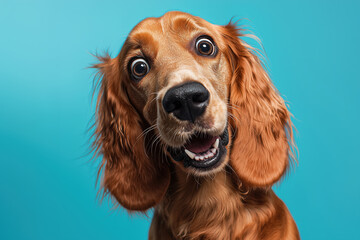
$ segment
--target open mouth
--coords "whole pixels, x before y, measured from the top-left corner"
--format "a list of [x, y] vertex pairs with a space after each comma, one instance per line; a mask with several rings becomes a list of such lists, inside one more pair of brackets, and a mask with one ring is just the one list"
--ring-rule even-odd
[[201, 171], [206, 171], [215, 168], [221, 164], [226, 154], [226, 150], [225, 146], [229, 143], [229, 137], [227, 127], [224, 132], [219, 136], [212, 136], [207, 134], [201, 133], [197, 133], [193, 134], [189, 141], [183, 146], [179, 148], [175, 148], [169, 147], [168, 151], [174, 160], [183, 162], [184, 168], [191, 167]]

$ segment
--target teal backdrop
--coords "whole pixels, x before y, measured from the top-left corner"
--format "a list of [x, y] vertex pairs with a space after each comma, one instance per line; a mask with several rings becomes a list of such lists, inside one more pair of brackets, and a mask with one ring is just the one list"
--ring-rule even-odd
[[360, 215], [360, 159], [359, 155], [360, 83], [359, 71], [360, 41], [360, 1], [307, 0], [295, 1], [284, 0], [188, 1], [164, 1], [154, 0], [120, 1], [64, 0], [60, 1], [40, 0], [0, 0], [0, 240], [13, 239], [146, 239], [151, 217], [136, 215], [129, 216], [124, 209], [113, 210], [107, 199], [101, 203], [97, 198], [96, 177], [96, 164], [90, 162], [88, 126], [94, 111], [94, 105], [91, 101], [92, 81], [92, 70], [86, 68], [96, 60], [89, 54], [109, 50], [113, 57], [118, 53], [129, 31], [142, 19], [152, 16], [160, 16], [171, 10], [185, 11], [216, 24], [226, 24], [233, 17], [239, 19], [261, 39], [267, 54], [269, 72], [275, 84], [290, 106], [298, 133], [295, 138], [299, 149], [299, 164], [282, 183], [273, 188], [287, 205], [296, 221], [303, 239], [360, 239], [359, 223]]

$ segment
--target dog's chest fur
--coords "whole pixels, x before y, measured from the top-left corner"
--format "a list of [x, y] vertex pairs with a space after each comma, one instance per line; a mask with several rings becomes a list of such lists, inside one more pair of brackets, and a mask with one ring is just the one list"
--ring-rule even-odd
[[[150, 239], [158, 240], [151, 237], [153, 231], [159, 231], [156, 236], [170, 236], [159, 239], [220, 239], [224, 240], [241, 239], [264, 239], [259, 237], [266, 229], [266, 224], [274, 218], [274, 221], [285, 216], [277, 211], [274, 196], [277, 198], [271, 190], [266, 191], [262, 190], [245, 193], [235, 187], [234, 183], [229, 174], [222, 172], [211, 178], [199, 180], [191, 176], [181, 176], [169, 189], [169, 194], [160, 205], [156, 208], [152, 225], [150, 232]], [[273, 231], [277, 235], [283, 235], [285, 231]]]

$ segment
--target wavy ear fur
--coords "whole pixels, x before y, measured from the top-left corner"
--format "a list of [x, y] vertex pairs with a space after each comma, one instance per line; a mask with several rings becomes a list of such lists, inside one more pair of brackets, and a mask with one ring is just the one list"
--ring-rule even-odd
[[93, 66], [99, 69], [101, 83], [97, 100], [94, 147], [96, 151], [103, 155], [103, 161], [98, 172], [103, 174], [102, 179], [102, 185], [105, 194], [110, 193], [124, 207], [129, 210], [145, 211], [159, 202], [164, 195], [168, 187], [170, 180], [170, 173], [166, 164], [160, 164], [160, 159], [150, 158], [146, 152], [146, 143], [142, 133], [144, 125], [142, 119], [131, 104], [129, 100], [124, 82], [124, 75], [121, 71], [119, 57], [111, 59], [109, 56], [97, 58], [102, 62]]
[[253, 187], [266, 187], [270, 186], [280, 179], [288, 167], [291, 156], [292, 132], [292, 124], [290, 118], [291, 115], [287, 109], [283, 100], [273, 85], [261, 62], [248, 45], [239, 38], [241, 35], [235, 24], [231, 23], [223, 27], [223, 33], [228, 48], [226, 52], [227, 56], [232, 67], [233, 75], [229, 85], [229, 102], [230, 106], [229, 111], [232, 116], [230, 121], [232, 127], [235, 131], [230, 152], [230, 163], [240, 179], [246, 184]]

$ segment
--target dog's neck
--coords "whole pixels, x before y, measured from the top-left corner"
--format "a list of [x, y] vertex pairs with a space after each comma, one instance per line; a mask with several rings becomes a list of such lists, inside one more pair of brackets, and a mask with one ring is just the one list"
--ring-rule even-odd
[[186, 239], [199, 239], [206, 234], [206, 239], [232, 239], [234, 235], [238, 235], [245, 231], [248, 234], [256, 233], [258, 228], [267, 221], [274, 215], [275, 209], [273, 200], [275, 195], [271, 189], [260, 189], [244, 191], [239, 185], [239, 182], [233, 173], [227, 169], [207, 177], [197, 177], [188, 174], [180, 169], [175, 167], [168, 193], [163, 202], [157, 208], [158, 213], [164, 217], [168, 227], [175, 236], [179, 238], [186, 237]]

